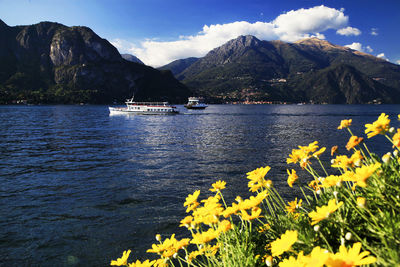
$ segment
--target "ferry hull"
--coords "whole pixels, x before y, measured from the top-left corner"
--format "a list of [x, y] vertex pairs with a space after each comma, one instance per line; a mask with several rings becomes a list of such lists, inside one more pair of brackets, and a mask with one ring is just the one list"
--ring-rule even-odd
[[184, 105], [185, 108], [190, 109], [196, 109], [201, 110], [199, 109], [204, 109], [208, 106], [198, 106]]
[[180, 112], [175, 110], [171, 111], [149, 111], [131, 110], [126, 109], [128, 108], [123, 108], [109, 107], [110, 116], [111, 115], [127, 114], [146, 115], [174, 115], [179, 113]]

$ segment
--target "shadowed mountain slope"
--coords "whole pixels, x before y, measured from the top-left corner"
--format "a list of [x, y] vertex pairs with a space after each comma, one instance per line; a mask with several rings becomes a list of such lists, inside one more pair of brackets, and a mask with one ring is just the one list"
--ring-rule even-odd
[[90, 29], [86, 27], [68, 27], [58, 23], [44, 22], [35, 25], [10, 27], [0, 20], [0, 103], [12, 103], [19, 99], [25, 99], [33, 103], [110, 103], [114, 101], [122, 102], [134, 93], [137, 100], [166, 100], [174, 102], [184, 102], [191, 93], [186, 87], [177, 81], [169, 71], [160, 71], [144, 65], [127, 61], [123, 59], [115, 47], [106, 40], [101, 38]]

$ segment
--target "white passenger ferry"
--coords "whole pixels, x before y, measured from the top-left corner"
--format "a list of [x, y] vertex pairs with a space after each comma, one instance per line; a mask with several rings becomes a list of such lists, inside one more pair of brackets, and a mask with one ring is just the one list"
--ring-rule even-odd
[[154, 114], [155, 115], [170, 115], [180, 113], [175, 106], [168, 104], [168, 102], [136, 102], [132, 99], [128, 99], [125, 103], [126, 103], [126, 107], [109, 107], [110, 115], [119, 114], [131, 114], [150, 115]]
[[188, 103], [183, 106], [187, 108], [188, 109], [204, 109], [208, 106], [204, 103], [204, 99], [201, 97], [189, 97], [188, 102]]

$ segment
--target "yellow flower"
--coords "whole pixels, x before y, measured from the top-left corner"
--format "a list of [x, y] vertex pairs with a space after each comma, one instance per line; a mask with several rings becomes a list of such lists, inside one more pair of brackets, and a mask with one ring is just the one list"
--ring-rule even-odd
[[287, 157], [287, 164], [293, 163], [295, 164], [299, 161], [300, 161], [303, 156], [303, 152], [301, 150], [293, 149], [291, 154], [290, 154], [288, 159]]
[[394, 134], [393, 139], [393, 147], [395, 147], [400, 148], [400, 128], [396, 130], [398, 131]]
[[369, 251], [365, 251], [360, 253], [361, 247], [361, 243], [357, 242], [352, 247], [347, 250], [345, 246], [341, 245], [339, 249], [339, 252], [335, 254], [330, 256], [330, 257], [327, 261], [327, 265], [333, 267], [339, 267], [346, 266], [346, 267], [366, 265], [371, 264], [376, 262], [376, 258], [372, 256], [367, 256], [371, 253]]
[[272, 242], [271, 243], [271, 249], [272, 255], [273, 257], [278, 256], [287, 251], [290, 250], [291, 246], [297, 241], [297, 238], [298, 234], [296, 230], [287, 230], [281, 237]]
[[151, 261], [151, 263], [149, 260], [143, 261], [145, 262], [141, 262], [138, 260], [134, 263], [132, 263], [128, 264], [128, 267], [149, 267], [153, 266], [153, 264], [157, 261], [155, 260]]
[[367, 137], [370, 138], [379, 134], [385, 134], [389, 129], [390, 118], [389, 120], [387, 115], [384, 113], [382, 113], [378, 118], [376, 121], [371, 124], [366, 124], [365, 127], [366, 127], [365, 134], [367, 134]]
[[350, 150], [359, 144], [364, 140], [364, 138], [355, 136], [351, 136], [347, 144], [346, 145], [346, 149], [349, 150]]
[[362, 161], [363, 157], [360, 151], [358, 149], [357, 152], [356, 150], [350, 158], [350, 161], [351, 167], [358, 166], [362, 165], [361, 164], [361, 159]]
[[[298, 145], [299, 149], [293, 149], [292, 152], [287, 159], [287, 164], [300, 162], [300, 166], [304, 169], [309, 162], [310, 157], [315, 156], [317, 157], [325, 151], [325, 148], [321, 148], [319, 151], [315, 152], [318, 148], [318, 141], [314, 141], [307, 146], [299, 146]], [[310, 154], [315, 153], [312, 155]]]
[[324, 266], [329, 258], [330, 254], [326, 249], [322, 249], [318, 246], [314, 248], [313, 248], [312, 252], [308, 255], [303, 257], [300, 257], [300, 261], [306, 265], [304, 266], [320, 267]]
[[292, 187], [294, 183], [294, 181], [295, 183], [298, 178], [298, 174], [297, 176], [295, 169], [294, 171], [293, 168], [291, 173], [288, 169], [287, 171], [288, 175], [289, 175], [287, 181], [288, 185], [291, 187]]
[[271, 227], [269, 224], [265, 224], [261, 226], [259, 226], [258, 231], [260, 233], [262, 233], [272, 228]]
[[185, 227], [189, 228], [191, 224], [193, 221], [193, 217], [191, 216], [187, 216], [179, 222], [182, 223], [178, 226], [183, 227]]
[[328, 205], [319, 207], [316, 208], [316, 211], [313, 211], [308, 214], [309, 216], [312, 220], [311, 225], [314, 225], [323, 220], [327, 218], [335, 211], [341, 206], [343, 205], [343, 202], [339, 202], [337, 205], [335, 199], [333, 199], [328, 202]]
[[337, 155], [333, 162], [332, 167], [339, 168], [343, 168], [341, 169], [346, 170], [348, 168], [353, 168], [356, 166], [360, 166], [361, 164], [361, 160], [364, 158], [359, 150], [356, 150], [350, 158], [349, 158], [345, 155]]
[[318, 191], [319, 190], [321, 185], [320, 184], [317, 180], [315, 180], [311, 181], [308, 185], [308, 187], [309, 187], [315, 190], [316, 191]]
[[342, 181], [342, 176], [331, 175], [327, 177], [322, 181], [322, 185], [321, 186], [326, 188], [334, 186], [340, 186], [340, 185]]
[[238, 204], [234, 203], [233, 202], [231, 207], [227, 207], [222, 213], [222, 215], [226, 218], [230, 217], [233, 214], [237, 214], [237, 212], [238, 212], [240, 208]]
[[168, 262], [167, 259], [166, 259], [160, 258], [162, 259], [157, 259], [155, 263], [154, 264], [155, 267], [166, 267], [168, 266]]
[[311, 143], [307, 146], [300, 146], [298, 147], [308, 153], [312, 153], [316, 151], [318, 148], [318, 141], [315, 141]]
[[184, 206], [188, 206], [196, 202], [197, 202], [198, 197], [200, 193], [200, 190], [196, 190], [193, 194], [189, 194], [187, 198], [186, 196], [186, 202], [185, 200]]
[[197, 201], [197, 199], [200, 193], [200, 190], [196, 190], [193, 194], [189, 194], [187, 198], [186, 196], [186, 201], [184, 203], [184, 207], [187, 206], [187, 208], [186, 212], [189, 212], [195, 210], [199, 204]]
[[338, 148], [337, 144], [335, 147], [334, 145], [331, 149], [331, 156], [332, 156], [336, 153], [337, 153]]
[[114, 260], [112, 260], [110, 265], [117, 266], [127, 265], [127, 261], [129, 256], [131, 252], [131, 250], [127, 250], [129, 251], [124, 251], [122, 257], [117, 259], [116, 261]]
[[212, 196], [205, 200], [200, 201], [203, 202], [205, 206], [197, 208], [193, 213], [194, 221], [194, 223], [198, 225], [202, 223], [207, 224], [214, 224], [219, 222], [219, 216], [221, 215], [224, 210], [221, 204], [220, 202], [219, 204], [220, 196], [219, 195], [213, 196]]
[[213, 240], [218, 237], [220, 232], [211, 228], [205, 232], [195, 233], [194, 232], [193, 237], [190, 243], [195, 244], [205, 244]]
[[197, 250], [199, 251], [194, 251], [190, 252], [190, 253], [188, 257], [188, 261], [190, 264], [193, 260], [194, 259], [198, 256], [203, 254], [203, 250]]
[[247, 173], [247, 179], [254, 180], [260, 180], [264, 178], [267, 173], [268, 173], [271, 168], [268, 166], [264, 167], [261, 167], [256, 169], [252, 171]]
[[250, 209], [257, 206], [267, 197], [268, 193], [267, 191], [263, 191], [259, 193], [258, 193], [256, 197], [252, 196], [250, 196], [250, 198], [243, 201], [238, 204], [239, 205], [239, 209], [242, 210]]
[[213, 192], [219, 191], [225, 188], [226, 184], [226, 183], [227, 182], [223, 181], [220, 180], [212, 184], [212, 188], [209, 190]]
[[286, 206], [286, 210], [290, 213], [295, 213], [296, 209], [300, 207], [301, 207], [302, 203], [302, 199], [301, 198], [299, 202], [297, 202], [297, 198], [295, 198], [295, 200], [287, 203], [290, 205]]
[[351, 126], [352, 120], [353, 119], [348, 119], [350, 120], [342, 120], [340, 124], [337, 129], [349, 128], [347, 127]]
[[332, 165], [331, 166], [335, 168], [341, 168], [345, 170], [346, 169], [352, 167], [351, 164], [351, 160], [345, 155], [338, 155], [333, 161]]
[[363, 197], [357, 197], [357, 201], [356, 199], [357, 205], [358, 207], [363, 208], [365, 207], [366, 199]]
[[315, 157], [319, 157], [324, 151], [325, 153], [326, 147], [322, 147], [321, 149], [315, 152], [314, 152], [312, 156]]
[[264, 167], [258, 168], [257, 169], [247, 173], [247, 179], [249, 179], [248, 186], [250, 189], [250, 191], [255, 192], [259, 189], [263, 188], [268, 187], [270, 186], [270, 182], [268, 179], [268, 181], [264, 179], [265, 175], [268, 173], [271, 168], [268, 166]]
[[307, 266], [305, 264], [302, 260], [303, 256], [303, 251], [301, 251], [298, 256], [297, 258], [291, 256], [287, 259], [285, 259], [279, 263], [279, 267], [303, 267]]
[[381, 167], [381, 163], [377, 163], [367, 166], [363, 166], [359, 168], [356, 168], [355, 172], [353, 175], [349, 175], [348, 173], [343, 176], [346, 177], [342, 180], [355, 182], [355, 183], [353, 187], [354, 190], [355, 186], [366, 187], [367, 185], [367, 180], [377, 169]]
[[175, 234], [174, 234], [169, 238], [165, 239], [163, 243], [159, 244], [153, 244], [151, 249], [148, 249], [147, 252], [161, 254], [164, 258], [168, 258], [173, 256], [180, 249], [188, 245], [190, 240], [190, 239], [186, 238], [179, 241], [175, 238]]
[[232, 229], [232, 227], [231, 222], [227, 220], [223, 220], [223, 222], [222, 220], [218, 226], [218, 231], [221, 232], [226, 232], [231, 229]]
[[254, 219], [259, 218], [262, 211], [263, 210], [258, 207], [254, 207], [253, 209], [252, 207], [252, 212], [250, 216], [245, 210], [241, 210], [241, 216], [243, 220], [247, 220], [249, 221]]

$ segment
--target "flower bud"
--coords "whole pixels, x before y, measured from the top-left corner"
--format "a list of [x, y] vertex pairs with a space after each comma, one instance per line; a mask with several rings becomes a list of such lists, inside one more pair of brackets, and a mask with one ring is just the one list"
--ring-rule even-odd
[[352, 238], [352, 234], [349, 232], [347, 232], [345, 236], [346, 241], [347, 240], [350, 240]]
[[391, 157], [391, 153], [389, 152], [387, 153], [386, 154], [382, 156], [382, 161], [386, 164], [388, 164], [390, 161]]
[[320, 228], [320, 226], [319, 225], [315, 225], [313, 229], [314, 229], [315, 232], [318, 232]]
[[160, 242], [161, 240], [161, 236], [162, 235], [158, 234], [155, 236], [156, 240]]
[[361, 160], [359, 159], [357, 159], [354, 163], [356, 167], [360, 167], [361, 165]]
[[394, 133], [395, 129], [396, 128], [392, 127], [389, 129], [389, 133], [392, 133], [390, 134]]
[[337, 198], [338, 192], [336, 191], [334, 191], [333, 194], [335, 198]]
[[268, 267], [272, 266], [272, 259], [273, 261], [272, 256], [268, 256], [265, 261], [265, 262]]
[[398, 150], [397, 150], [393, 151], [394, 158], [395, 157], [399, 156], [398, 155]]
[[357, 203], [358, 207], [363, 208], [365, 207], [366, 199], [363, 197], [357, 197]]
[[177, 258], [178, 254], [179, 253], [174, 253], [173, 256], [173, 258]]

